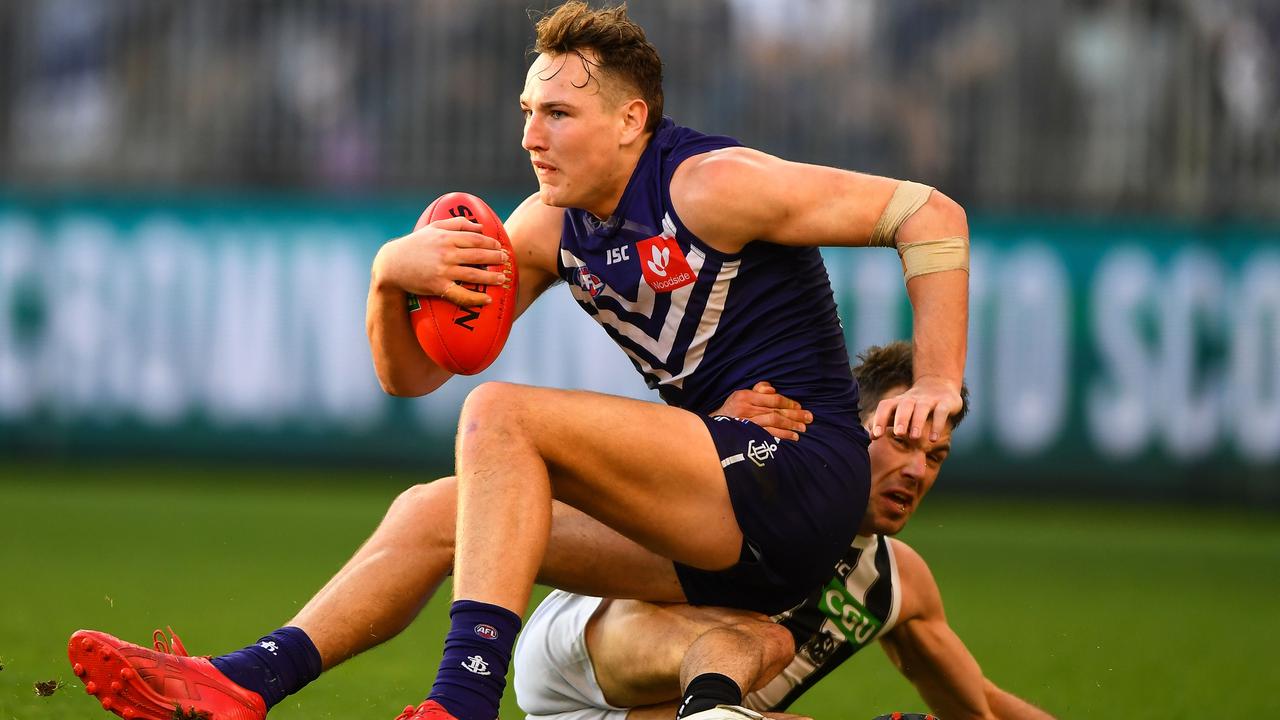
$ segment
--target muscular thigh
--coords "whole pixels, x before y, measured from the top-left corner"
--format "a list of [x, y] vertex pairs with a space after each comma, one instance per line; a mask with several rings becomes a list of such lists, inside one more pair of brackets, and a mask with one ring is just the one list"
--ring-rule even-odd
[[479, 423], [492, 422], [492, 413], [501, 413], [514, 430], [533, 442], [546, 464], [555, 498], [579, 509], [662, 556], [707, 569], [727, 568], [738, 560], [742, 538], [733, 511], [716, 448], [703, 421], [692, 413], [663, 405], [594, 393], [491, 383], [480, 387], [468, 400], [458, 441], [462, 447]]
[[629, 598], [666, 602], [682, 602], [685, 598], [672, 561], [644, 547], [577, 509], [557, 501], [554, 505], [550, 542], [537, 578], [540, 583], [575, 593], [600, 597]]

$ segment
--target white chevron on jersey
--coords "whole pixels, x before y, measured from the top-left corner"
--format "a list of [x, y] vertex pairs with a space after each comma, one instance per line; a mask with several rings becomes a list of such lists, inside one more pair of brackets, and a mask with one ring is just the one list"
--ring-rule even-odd
[[[727, 298], [730, 283], [737, 275], [741, 261], [736, 260], [723, 263], [715, 279], [696, 331], [682, 358], [673, 357], [674, 343], [687, 311], [689, 300], [698, 283], [688, 284], [670, 293], [670, 305], [657, 338], [644, 330], [624, 320], [611, 310], [600, 308], [590, 292], [574, 283], [569, 284], [572, 294], [578, 302], [595, 308], [593, 315], [600, 324], [607, 326], [645, 350], [659, 363], [670, 365], [680, 364], [680, 370], [674, 373], [653, 366], [649, 359], [625, 346], [620, 346], [644, 372], [657, 378], [659, 383], [680, 388], [685, 378], [695, 372], [704, 357], [707, 344], [717, 331]], [[635, 301], [625, 298], [606, 285], [597, 294], [608, 297], [631, 312], [653, 319], [657, 292], [638, 276], [638, 284]], [[690, 247], [685, 257], [696, 278], [706, 262], [706, 254], [696, 247]], [[561, 264], [568, 269], [588, 267], [585, 262], [566, 249], [561, 248]], [[664, 218], [664, 233], [669, 230], [669, 220]]]

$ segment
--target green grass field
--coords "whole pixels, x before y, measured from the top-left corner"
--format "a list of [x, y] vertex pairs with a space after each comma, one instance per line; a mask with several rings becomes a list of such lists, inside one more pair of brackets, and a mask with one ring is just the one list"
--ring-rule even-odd
[[[1064, 717], [1143, 718], [1280, 717], [1280, 664], [1273, 655], [1280, 636], [1280, 517], [1240, 510], [961, 500], [933, 497], [903, 536], [929, 560], [943, 592], [949, 618], [994, 681]], [[37, 465], [0, 465], [0, 720], [108, 718], [85, 694], [66, 663], [65, 643], [70, 631], [89, 626], [144, 643], [154, 628], [172, 624], [194, 654], [218, 653], [240, 647], [287, 620], [372, 529], [399, 489], [421, 479], [409, 473], [301, 470], [167, 470], [155, 467], [74, 471]], [[389, 719], [428, 690], [443, 634], [447, 598], [437, 597], [407, 633], [334, 671], [275, 710], [275, 720]], [[877, 649], [869, 649], [828, 678], [792, 710], [824, 720], [869, 718], [882, 711], [924, 707]], [[50, 697], [37, 697], [33, 683], [60, 679], [66, 686]], [[510, 693], [503, 706], [503, 720], [521, 717]]]

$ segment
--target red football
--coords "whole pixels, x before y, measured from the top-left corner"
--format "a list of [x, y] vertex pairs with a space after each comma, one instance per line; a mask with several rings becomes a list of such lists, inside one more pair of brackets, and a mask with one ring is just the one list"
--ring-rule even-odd
[[[493, 299], [487, 306], [460, 307], [442, 298], [410, 296], [410, 319], [419, 344], [438, 365], [456, 374], [470, 375], [479, 373], [491, 364], [498, 355], [508, 336], [516, 313], [517, 273], [512, 246], [501, 221], [491, 208], [480, 198], [464, 192], [452, 192], [441, 196], [431, 203], [418, 220], [415, 230], [435, 221], [460, 216], [467, 217], [482, 226], [482, 234], [499, 241], [512, 259], [510, 281], [505, 285], [477, 285], [461, 283], [465, 289], [488, 294]], [[504, 271], [504, 265], [489, 265], [486, 269], [497, 272]]]

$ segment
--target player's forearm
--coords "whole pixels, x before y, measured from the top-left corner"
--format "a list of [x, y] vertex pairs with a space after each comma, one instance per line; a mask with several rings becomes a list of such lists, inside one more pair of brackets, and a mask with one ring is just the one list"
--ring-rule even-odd
[[996, 717], [1000, 720], [1054, 720], [1053, 716], [1016, 696], [1003, 690], [987, 681], [985, 691], [988, 703]]
[[913, 308], [914, 332], [914, 372], [917, 379], [927, 376], [937, 376], [955, 383], [957, 388], [962, 380], [966, 354], [968, 319], [968, 231], [967, 218], [962, 207], [935, 189], [925, 204], [902, 224], [896, 235], [896, 244], [903, 261], [907, 290]]
[[384, 391], [395, 396], [408, 397], [424, 395], [435, 390], [451, 377], [451, 373], [437, 366], [421, 348], [413, 332], [406, 309], [407, 296], [403, 291], [381, 284], [375, 279], [371, 283], [367, 305], [366, 327], [376, 374]]
[[967, 346], [968, 312], [968, 273], [960, 269], [917, 276], [907, 282], [907, 288], [913, 311], [913, 366], [916, 379], [928, 376], [941, 377], [959, 388], [963, 378]]

